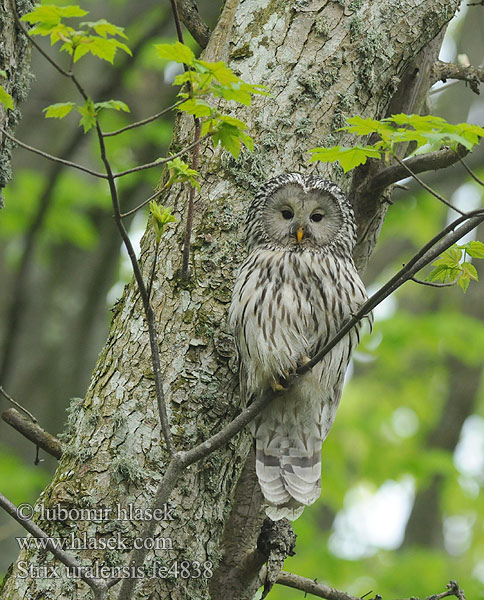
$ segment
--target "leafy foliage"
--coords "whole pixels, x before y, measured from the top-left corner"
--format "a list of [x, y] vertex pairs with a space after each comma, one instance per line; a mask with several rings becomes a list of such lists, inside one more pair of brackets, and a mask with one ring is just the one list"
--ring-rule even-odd
[[248, 84], [238, 77], [222, 62], [209, 62], [197, 59], [189, 47], [179, 42], [171, 44], [160, 44], [156, 46], [157, 51], [160, 58], [180, 63], [186, 66], [185, 72], [175, 77], [173, 85], [183, 86], [179, 96], [186, 99], [177, 107], [179, 111], [184, 112], [202, 120], [202, 135], [210, 134], [215, 145], [219, 144], [237, 158], [243, 145], [253, 150], [253, 140], [245, 131], [247, 126], [241, 121], [220, 112], [209, 99], [218, 98], [250, 106], [253, 94], [268, 95], [263, 86]]
[[80, 124], [86, 133], [95, 126], [97, 117], [103, 109], [110, 109], [127, 112], [130, 112], [129, 107], [123, 102], [119, 100], [112, 100], [94, 103], [91, 99], [87, 99], [83, 105], [71, 102], [56, 103], [45, 108], [44, 110], [46, 118], [54, 118], [61, 119], [68, 115], [74, 109], [81, 115]]
[[446, 146], [456, 149], [460, 144], [470, 151], [484, 135], [484, 128], [479, 126], [466, 123], [452, 125], [443, 118], [431, 115], [424, 116], [416, 115], [397, 114], [380, 120], [355, 116], [348, 119], [348, 125], [340, 129], [362, 136], [378, 135], [380, 140], [371, 145], [350, 147], [338, 146], [330, 148], [315, 148], [310, 150], [311, 156], [310, 161], [334, 162], [339, 161], [345, 173], [360, 165], [365, 164], [368, 158], [386, 158], [394, 154], [398, 145], [412, 143], [415, 147], [414, 153], [433, 150]]
[[51, 46], [62, 40], [61, 50], [71, 55], [73, 63], [89, 53], [112, 64], [118, 50], [122, 50], [131, 56], [131, 51], [128, 46], [117, 38], [127, 39], [123, 28], [114, 25], [103, 19], [93, 22], [81, 22], [76, 30], [64, 23], [64, 19], [83, 17], [89, 13], [76, 5], [71, 6], [39, 5], [21, 18], [33, 26], [28, 33], [33, 36], [50, 36]]
[[[0, 103], [3, 104], [6, 109], [13, 109], [14, 107], [13, 100], [10, 94], [0, 85]], [[7, 78], [7, 74], [5, 70], [0, 70], [0, 77]]]
[[475, 266], [471, 263], [465, 260], [467, 256], [474, 258], [484, 258], [484, 243], [477, 241], [472, 241], [462, 245], [456, 244], [443, 253], [433, 264], [434, 268], [425, 280], [431, 282], [439, 281], [444, 283], [449, 282], [457, 283], [465, 293], [471, 280], [478, 281], [478, 275]]
[[195, 169], [190, 168], [188, 164], [178, 157], [177, 157], [170, 161], [166, 165], [170, 175], [169, 179], [165, 185], [166, 188], [170, 187], [175, 183], [182, 183], [186, 182], [190, 184], [190, 186], [200, 189], [200, 185], [198, 181], [198, 173]]
[[172, 222], [176, 222], [176, 218], [171, 213], [170, 207], [165, 207], [161, 205], [154, 201], [150, 201], [149, 207], [153, 225], [155, 230], [156, 238], [156, 243], [159, 244], [167, 225]]

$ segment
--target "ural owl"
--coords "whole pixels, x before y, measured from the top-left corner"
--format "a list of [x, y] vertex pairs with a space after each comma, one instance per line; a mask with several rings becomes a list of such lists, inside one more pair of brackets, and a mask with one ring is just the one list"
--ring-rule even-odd
[[249, 255], [238, 272], [229, 313], [229, 325], [235, 336], [240, 362], [240, 386], [242, 402], [245, 406], [263, 394], [274, 398], [251, 424], [255, 443], [257, 476], [267, 504], [266, 513], [274, 520], [286, 517], [293, 520], [300, 516], [305, 505], [310, 505], [319, 497], [321, 489], [321, 447], [332, 425], [341, 395], [344, 377], [351, 353], [358, 341], [358, 329], [354, 329], [333, 348], [312, 370], [297, 378], [284, 390], [284, 379], [323, 347], [368, 298], [352, 259], [352, 252], [356, 239], [356, 230], [352, 208], [346, 197], [337, 185], [323, 178], [290, 173], [272, 179], [263, 185], [250, 206], [246, 220], [246, 237]]

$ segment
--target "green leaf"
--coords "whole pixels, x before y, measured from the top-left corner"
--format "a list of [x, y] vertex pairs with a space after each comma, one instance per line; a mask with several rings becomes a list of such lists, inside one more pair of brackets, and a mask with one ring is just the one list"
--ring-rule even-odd
[[216, 62], [209, 62], [201, 60], [195, 60], [195, 67], [202, 69], [202, 72], [210, 73], [217, 81], [224, 86], [228, 86], [241, 81], [223, 61]]
[[0, 102], [4, 105], [6, 109], [10, 109], [13, 110], [14, 108], [13, 99], [11, 95], [0, 85]]
[[178, 157], [166, 163], [170, 174], [170, 178], [164, 187], [168, 188], [169, 187], [176, 183], [181, 183], [188, 182], [193, 187], [200, 189], [200, 185], [198, 181], [199, 173]]
[[109, 35], [114, 36], [118, 36], [122, 37], [126, 39], [127, 37], [124, 32], [124, 28], [115, 25], [111, 23], [104, 19], [99, 20], [94, 22], [84, 22], [79, 25], [83, 28], [87, 28], [92, 29], [101, 37], [105, 38]]
[[83, 128], [86, 134], [96, 123], [96, 114], [95, 106], [92, 100], [88, 98], [82, 106], [78, 106], [76, 107], [78, 111], [82, 116], [80, 120], [80, 124]]
[[365, 164], [368, 158], [381, 158], [381, 152], [373, 146], [356, 146], [351, 148], [340, 146], [336, 146], [331, 148], [315, 148], [308, 151], [312, 154], [310, 162], [320, 161], [323, 162], [332, 162], [339, 161], [345, 173], [359, 165]]
[[484, 258], [484, 244], [479, 241], [472, 241], [458, 247], [466, 251], [469, 256], [473, 258]]
[[446, 282], [455, 280], [463, 271], [458, 267], [450, 267], [446, 265], [439, 265], [435, 267], [425, 279], [425, 281], [433, 282], [437, 281]]
[[84, 36], [80, 42], [75, 55], [75, 63], [88, 52], [99, 58], [108, 62], [113, 63], [116, 54], [118, 49], [121, 49], [131, 56], [133, 54], [127, 45], [113, 38], [108, 39], [96, 36]]
[[45, 5], [38, 5], [31, 11], [21, 17], [21, 20], [33, 24], [39, 23], [46, 27], [52, 26], [57, 24], [65, 17], [81, 17], [87, 15], [88, 11], [83, 10], [77, 5], [61, 7], [63, 6]]
[[160, 44], [154, 45], [160, 58], [166, 59], [191, 66], [195, 58], [195, 55], [189, 47], [177, 41], [172, 44]]
[[66, 102], [62, 103], [57, 103], [50, 105], [43, 109], [46, 118], [56, 118], [61, 119], [68, 115], [77, 105], [72, 102]]
[[178, 110], [191, 114], [198, 118], [200, 117], [209, 116], [215, 111], [207, 102], [200, 98], [192, 98], [187, 100], [178, 106]]
[[478, 281], [478, 276], [477, 271], [475, 267], [472, 263], [467, 262], [463, 262], [461, 265], [462, 270], [464, 275], [470, 279], [475, 280], [473, 281]]
[[150, 212], [155, 230], [157, 244], [159, 243], [167, 225], [172, 222], [176, 222], [176, 218], [171, 214], [171, 210], [168, 206], [166, 209], [163, 205], [159, 205], [156, 201], [150, 201], [149, 206]]
[[4, 78], [7, 78], [7, 74], [5, 70], [4, 69], [0, 69], [0, 76]]
[[468, 288], [470, 283], [470, 279], [468, 275], [463, 274], [458, 278], [457, 283], [464, 293], [466, 292]]
[[394, 128], [389, 124], [384, 123], [380, 121], [369, 118], [365, 119], [360, 116], [349, 117], [348, 120], [349, 125], [341, 128], [340, 130], [344, 130], [361, 135], [368, 135], [375, 132], [394, 131]]
[[103, 108], [107, 109], [111, 109], [119, 111], [130, 112], [129, 106], [125, 103], [119, 100], [109, 100], [107, 101], [99, 102], [95, 103], [95, 107], [96, 113]]

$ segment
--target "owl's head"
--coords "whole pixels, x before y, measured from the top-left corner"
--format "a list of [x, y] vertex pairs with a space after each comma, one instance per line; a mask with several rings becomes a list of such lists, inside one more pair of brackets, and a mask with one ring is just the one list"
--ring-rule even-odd
[[250, 247], [268, 246], [298, 251], [305, 249], [321, 250], [344, 246], [344, 250], [351, 252], [355, 243], [355, 226], [352, 208], [341, 189], [330, 181], [320, 177], [306, 176], [296, 173], [290, 173], [272, 179], [262, 186], [249, 209], [246, 224], [247, 240]]

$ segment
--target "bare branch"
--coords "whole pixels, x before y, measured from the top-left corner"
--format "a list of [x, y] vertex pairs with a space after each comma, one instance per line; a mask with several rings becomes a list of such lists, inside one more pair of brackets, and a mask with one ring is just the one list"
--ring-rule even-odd
[[462, 157], [469, 153], [463, 146], [459, 146], [458, 150], [447, 148], [433, 152], [408, 158], [402, 161], [403, 165], [399, 164], [393, 164], [377, 172], [365, 185], [366, 188], [378, 191], [398, 181], [407, 177], [409, 169], [414, 174], [445, 168], [454, 164]]
[[179, 13], [180, 19], [193, 37], [203, 49], [207, 46], [211, 33], [209, 27], [204, 23], [199, 14], [196, 3], [192, 0], [177, 0], [177, 5]]
[[18, 409], [26, 414], [32, 421], [32, 422], [36, 423], [38, 422], [35, 416], [26, 409], [16, 401], [4, 390], [2, 386], [0, 386], [0, 393], [12, 404]]
[[103, 137], [109, 137], [118, 135], [122, 133], [131, 129], [137, 128], [154, 121], [163, 115], [169, 112], [186, 100], [182, 99], [170, 106], [156, 114], [134, 123], [128, 125], [124, 127], [114, 131], [110, 132], [103, 132]]
[[190, 144], [177, 153], [166, 158], [158, 159], [155, 161], [117, 173], [113, 173], [113, 178], [115, 179], [129, 174], [135, 172], [163, 165], [172, 160], [183, 155], [188, 151], [192, 149], [199, 144], [209, 136], [207, 133], [206, 135], [195, 141]]
[[480, 185], [484, 187], [484, 181], [480, 179], [468, 165], [463, 161], [462, 157], [458, 156], [461, 163], [466, 170], [473, 179]]
[[122, 219], [127, 217], [135, 213], [140, 209], [147, 205], [150, 202], [155, 199], [161, 194], [161, 190], [159, 190], [154, 193], [148, 198], [134, 208], [129, 211], [125, 213], [121, 213], [120, 215]]
[[[361, 600], [361, 597], [355, 597], [347, 593], [317, 582], [313, 580], [288, 572], [282, 571], [278, 578], [277, 583], [278, 584], [293, 588], [315, 596], [329, 600]], [[456, 581], [452, 580], [447, 584], [447, 591], [429, 596], [424, 600], [438, 600], [450, 596], [454, 596], [461, 600], [465, 600], [464, 593]], [[413, 597], [409, 600], [419, 600]]]
[[98, 178], [107, 179], [107, 175], [92, 170], [79, 164], [56, 157], [38, 149], [28, 145], [20, 141], [11, 135], [2, 128], [0, 126], [0, 131], [8, 138], [15, 143], [21, 147], [29, 151], [44, 157], [52, 161], [62, 164], [66, 166], [72, 167], [87, 173]]
[[87, 576], [84, 572], [86, 568], [72, 555], [59, 548], [40, 527], [30, 520], [21, 516], [21, 511], [2, 494], [0, 492], [0, 506], [17, 522], [27, 531], [32, 535], [37, 538], [46, 540], [46, 548], [59, 560], [66, 566], [74, 570], [84, 582], [85, 581], [94, 592], [96, 599], [100, 600], [106, 597], [108, 587], [105, 581]]
[[301, 375], [312, 369], [361, 319], [370, 314], [373, 309], [420, 270], [434, 260], [443, 252], [484, 221], [484, 208], [470, 212], [456, 219], [433, 238], [392, 278], [372, 296], [335, 336], [308, 362], [296, 370], [296, 375]]
[[414, 277], [410, 277], [410, 280], [421, 285], [425, 285], [425, 286], [441, 288], [446, 287], [451, 287], [457, 284], [457, 279], [451, 282], [443, 283], [426, 281], [418, 279]]
[[309, 594], [328, 600], [360, 600], [360, 598], [354, 597], [347, 593], [325, 585], [317, 583], [316, 581], [288, 572], [282, 571], [279, 576], [276, 583], [282, 585], [303, 591]]
[[463, 66], [452, 63], [448, 63], [438, 60], [433, 64], [431, 75], [431, 81], [435, 82], [440, 80], [444, 82], [448, 79], [453, 79], [462, 80], [468, 82], [471, 89], [474, 93], [479, 94], [480, 92], [479, 87], [481, 83], [484, 83], [484, 67]]
[[454, 206], [429, 186], [412, 171], [398, 156], [394, 155], [395, 158], [399, 164], [401, 166], [407, 171], [409, 175], [413, 177], [419, 184], [422, 187], [440, 201], [444, 204], [458, 213], [464, 215], [465, 213], [459, 209]]
[[172, 456], [175, 451], [173, 440], [170, 429], [166, 409], [166, 404], [161, 375], [161, 365], [157, 335], [155, 314], [151, 305], [139, 263], [130, 239], [122, 221], [118, 195], [115, 180], [115, 176], [112, 171], [110, 163], [107, 157], [103, 134], [98, 121], [96, 119], [96, 126], [101, 158], [105, 166], [114, 212], [114, 218], [131, 262], [138, 288], [142, 301], [148, 328], [152, 362], [159, 415], [161, 427], [168, 451]]
[[[184, 242], [181, 275], [182, 279], [186, 280], [189, 276], [189, 263], [191, 240], [191, 236], [193, 225], [193, 214], [194, 202], [196, 190], [195, 186], [191, 186], [189, 196], [186, 219], [185, 236]], [[199, 119], [195, 118], [195, 124], [194, 143], [196, 143], [193, 153], [191, 168], [196, 171], [198, 170], [199, 158], [199, 146], [197, 142], [200, 140], [201, 130], [201, 124]]]
[[55, 436], [46, 431], [37, 424], [24, 417], [13, 407], [3, 412], [1, 416], [3, 420], [36, 445], [57, 459], [60, 459], [62, 452], [61, 444]]

